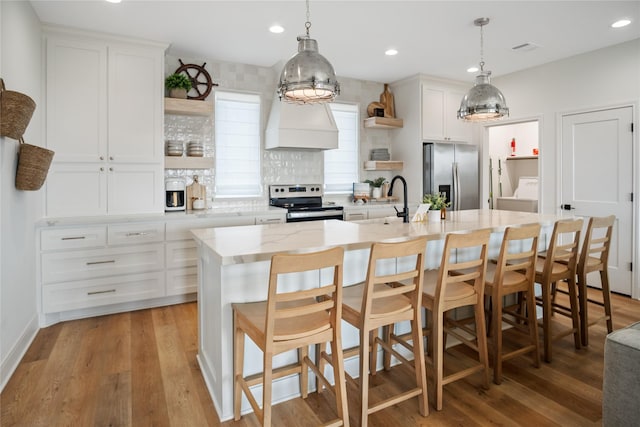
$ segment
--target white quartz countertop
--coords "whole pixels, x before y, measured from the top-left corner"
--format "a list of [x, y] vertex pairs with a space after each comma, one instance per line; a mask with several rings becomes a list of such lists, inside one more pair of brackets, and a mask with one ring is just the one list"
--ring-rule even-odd
[[334, 220], [218, 228], [196, 229], [192, 233], [196, 241], [210, 249], [223, 265], [245, 263], [269, 259], [273, 254], [285, 252], [295, 253], [304, 252], [335, 246], [343, 246], [347, 250], [365, 248], [377, 241], [403, 239], [427, 235], [430, 240], [441, 240], [448, 232], [462, 232], [488, 228], [495, 232], [500, 232], [509, 226], [531, 223], [550, 225], [560, 217], [553, 215], [510, 211], [488, 210], [466, 210], [449, 212], [446, 220], [430, 222], [402, 223], [400, 218], [383, 218], [351, 222]]

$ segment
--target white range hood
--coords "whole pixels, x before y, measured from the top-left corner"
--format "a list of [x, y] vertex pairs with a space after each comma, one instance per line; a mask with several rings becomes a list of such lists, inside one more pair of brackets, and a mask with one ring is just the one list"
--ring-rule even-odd
[[338, 130], [331, 110], [327, 104], [298, 105], [280, 101], [278, 97], [274, 98], [266, 130], [265, 149], [305, 149], [322, 150], [338, 148]]

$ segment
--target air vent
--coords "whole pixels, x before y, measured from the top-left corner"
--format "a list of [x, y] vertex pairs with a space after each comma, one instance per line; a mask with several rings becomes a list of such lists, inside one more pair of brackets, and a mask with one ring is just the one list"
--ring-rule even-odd
[[512, 50], [515, 51], [522, 52], [526, 52], [534, 50], [540, 47], [540, 46], [534, 43], [528, 42], [512, 47]]

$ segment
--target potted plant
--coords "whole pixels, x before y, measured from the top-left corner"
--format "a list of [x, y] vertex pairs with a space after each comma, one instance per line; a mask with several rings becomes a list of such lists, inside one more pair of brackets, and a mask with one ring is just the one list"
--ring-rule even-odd
[[165, 80], [165, 86], [169, 91], [169, 97], [176, 98], [187, 99], [187, 93], [192, 87], [191, 81], [186, 75], [179, 73], [175, 73], [168, 76]]
[[382, 188], [381, 190], [382, 185], [386, 182], [386, 178], [382, 177], [379, 177], [374, 180], [366, 180], [365, 183], [368, 183], [372, 188], [372, 198], [377, 199], [381, 198], [382, 194]]
[[446, 196], [442, 193], [438, 192], [439, 193], [427, 194], [423, 195], [423, 203], [427, 203], [430, 204], [430, 210], [440, 211], [440, 219], [446, 219], [446, 208], [450, 206], [451, 202], [447, 200]]

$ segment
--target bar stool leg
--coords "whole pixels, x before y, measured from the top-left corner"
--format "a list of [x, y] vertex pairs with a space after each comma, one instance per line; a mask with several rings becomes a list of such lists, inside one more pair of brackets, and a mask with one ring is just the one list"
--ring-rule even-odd
[[371, 335], [367, 332], [360, 331], [360, 352], [359, 356], [360, 362], [360, 369], [359, 386], [361, 391], [360, 412], [360, 420], [362, 420], [361, 426], [366, 427], [368, 423], [368, 400], [370, 359], [369, 350], [369, 340]]
[[568, 280], [569, 292], [570, 303], [571, 311], [572, 325], [574, 330], [573, 334], [574, 338], [574, 344], [576, 349], [580, 349], [582, 340], [581, 338], [579, 312], [579, 306], [577, 296], [577, 288], [575, 276]]
[[544, 356], [546, 362], [550, 363], [552, 359], [552, 355], [551, 318], [552, 313], [551, 304], [551, 283], [547, 283], [542, 285], [543, 327]]
[[236, 326], [237, 324], [236, 314], [234, 310], [234, 339], [235, 341], [234, 368], [234, 420], [236, 421], [240, 420], [241, 414], [241, 398], [242, 388], [240, 380], [243, 376], [244, 350], [244, 334], [241, 329]]
[[612, 317], [610, 288], [607, 269], [603, 269], [600, 273], [602, 286], [603, 298], [605, 314], [607, 317], [607, 330], [610, 334], [613, 330]]

